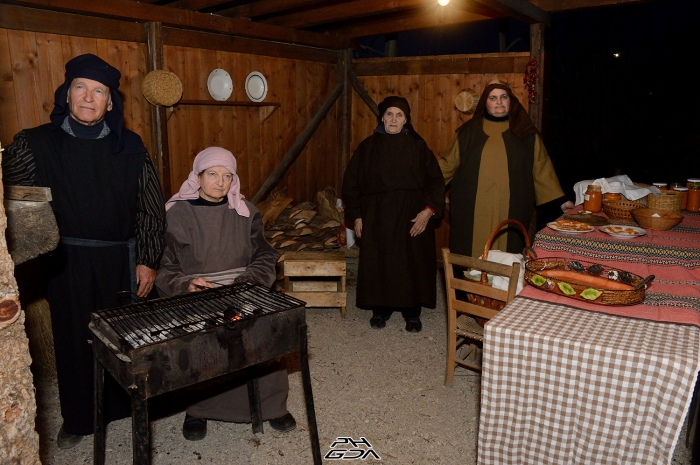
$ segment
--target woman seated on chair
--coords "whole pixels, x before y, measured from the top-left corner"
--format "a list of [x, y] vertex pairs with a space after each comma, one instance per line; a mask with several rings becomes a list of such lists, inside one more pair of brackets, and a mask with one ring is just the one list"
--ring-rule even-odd
[[[261, 213], [241, 195], [239, 178], [236, 174], [236, 160], [230, 151], [217, 147], [209, 147], [198, 154], [194, 161], [193, 170], [178, 192], [166, 203], [167, 219], [166, 246], [157, 276], [156, 286], [162, 296], [171, 296], [238, 282], [248, 282], [270, 287], [275, 281], [278, 252], [265, 240]], [[183, 426], [183, 436], [189, 440], [199, 440], [205, 438], [207, 419], [237, 422], [251, 422], [246, 378], [209, 387], [205, 392], [198, 392], [202, 398], [188, 406]], [[286, 408], [288, 390], [288, 375], [285, 367], [273, 364], [264, 368], [258, 373], [263, 421], [269, 419], [271, 428], [281, 431], [292, 431], [297, 424]]]

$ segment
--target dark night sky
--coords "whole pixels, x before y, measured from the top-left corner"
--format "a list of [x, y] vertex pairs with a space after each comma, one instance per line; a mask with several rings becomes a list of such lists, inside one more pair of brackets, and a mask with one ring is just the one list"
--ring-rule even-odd
[[[623, 173], [640, 182], [677, 181], [700, 176], [700, 100], [697, 82], [699, 75], [692, 70], [700, 59], [700, 0], [657, 0], [649, 2], [553, 14], [553, 26], [547, 29], [545, 40], [547, 59], [545, 74], [545, 100], [543, 138], [557, 170], [563, 187], [567, 192], [576, 181]], [[498, 21], [490, 21], [470, 25], [398, 34], [398, 56], [407, 56], [498, 52]], [[506, 44], [516, 41], [508, 51], [529, 51], [529, 26], [511, 19]], [[364, 39], [362, 44], [383, 52], [384, 37]], [[368, 50], [361, 50], [359, 57], [380, 56]]]

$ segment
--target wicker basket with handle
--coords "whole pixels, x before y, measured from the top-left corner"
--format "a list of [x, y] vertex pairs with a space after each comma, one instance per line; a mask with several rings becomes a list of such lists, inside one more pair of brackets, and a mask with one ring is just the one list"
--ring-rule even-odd
[[[495, 238], [504, 227], [508, 225], [513, 225], [520, 229], [523, 235], [526, 248], [530, 247], [530, 241], [528, 233], [524, 226], [518, 220], [508, 219], [499, 223], [490, 234], [486, 242], [482, 259], [487, 260], [489, 251]], [[504, 301], [498, 300], [480, 295], [474, 294], [469, 292], [465, 292], [468, 302], [480, 306], [496, 310], [501, 310], [505, 305]], [[491, 286], [488, 282], [488, 277], [486, 272], [481, 272], [479, 283], [486, 286]], [[483, 327], [489, 319], [474, 317], [477, 323]]]

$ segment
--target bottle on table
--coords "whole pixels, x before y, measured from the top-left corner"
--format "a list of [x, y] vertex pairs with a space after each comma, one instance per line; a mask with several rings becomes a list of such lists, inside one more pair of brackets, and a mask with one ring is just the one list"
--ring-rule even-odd
[[686, 210], [690, 212], [700, 212], [700, 182], [696, 183], [690, 183], [688, 194]]
[[591, 184], [588, 187], [584, 195], [584, 201], [583, 206], [584, 210], [590, 211], [594, 213], [601, 211], [602, 207], [602, 191], [600, 186]]
[[688, 194], [689, 189], [688, 187], [680, 186], [675, 186], [674, 185], [673, 190], [679, 192], [683, 194], [681, 202], [681, 210], [686, 210], [687, 206]]

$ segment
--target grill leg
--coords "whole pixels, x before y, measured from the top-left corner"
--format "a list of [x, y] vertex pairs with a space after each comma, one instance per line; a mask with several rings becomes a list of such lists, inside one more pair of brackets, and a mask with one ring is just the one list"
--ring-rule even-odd
[[145, 379], [141, 376], [134, 377], [134, 385], [129, 387], [131, 396], [132, 416], [132, 438], [133, 460], [134, 465], [150, 465], [150, 439], [148, 419], [148, 408], [145, 384]]
[[321, 465], [322, 463], [317, 425], [313, 397], [310, 373], [308, 359], [307, 330], [307, 325], [299, 325], [300, 341], [300, 355], [301, 369], [304, 391], [311, 442], [313, 461], [314, 465]]
[[264, 433], [263, 426], [261, 406], [260, 396], [259, 381], [257, 377], [253, 377], [248, 380], [247, 387], [251, 417], [252, 429], [254, 434], [259, 433]]
[[104, 369], [97, 356], [94, 341], [91, 341], [93, 348], [94, 370], [94, 447], [93, 451], [94, 455], [93, 465], [105, 465], [105, 455], [106, 441], [105, 436], [104, 413]]

